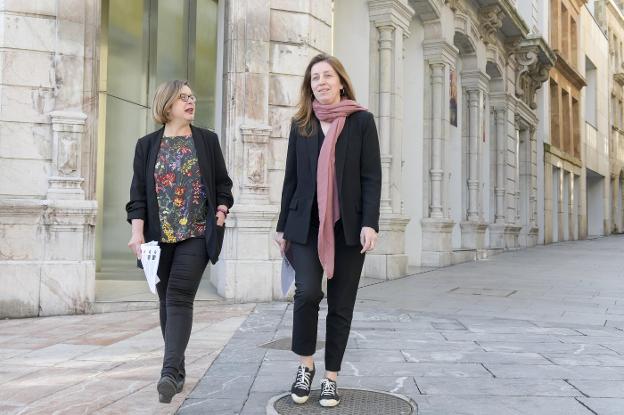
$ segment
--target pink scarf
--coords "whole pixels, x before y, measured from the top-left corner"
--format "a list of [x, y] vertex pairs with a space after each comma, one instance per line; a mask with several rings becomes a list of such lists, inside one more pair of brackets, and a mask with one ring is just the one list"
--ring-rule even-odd
[[335, 165], [335, 148], [337, 140], [344, 126], [346, 117], [357, 111], [363, 111], [367, 109], [352, 100], [343, 99], [338, 104], [322, 104], [316, 100], [313, 101], [313, 109], [316, 116], [320, 121], [332, 123], [324, 139], [318, 159], [317, 178], [317, 196], [320, 225], [318, 239], [318, 253], [321, 265], [330, 280], [334, 275], [335, 242], [334, 235], [334, 225], [340, 218], [340, 212]]

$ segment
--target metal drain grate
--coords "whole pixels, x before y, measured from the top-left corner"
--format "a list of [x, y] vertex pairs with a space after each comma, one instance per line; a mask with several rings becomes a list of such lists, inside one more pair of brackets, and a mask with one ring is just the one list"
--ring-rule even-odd
[[301, 405], [293, 403], [290, 394], [282, 395], [272, 399], [269, 403], [267, 414], [290, 415], [338, 414], [343, 415], [362, 415], [371, 414], [378, 415], [382, 414], [387, 415], [409, 415], [418, 413], [415, 406], [406, 398], [397, 395], [381, 392], [359, 389], [338, 388], [338, 390], [341, 400], [339, 406], [334, 408], [325, 408], [319, 405], [320, 390], [312, 390], [310, 397], [307, 403]]
[[[292, 338], [290, 337], [285, 337], [257, 346], [262, 348], [280, 350], [291, 350]], [[325, 347], [325, 342], [317, 339], [316, 350], [319, 350]]]

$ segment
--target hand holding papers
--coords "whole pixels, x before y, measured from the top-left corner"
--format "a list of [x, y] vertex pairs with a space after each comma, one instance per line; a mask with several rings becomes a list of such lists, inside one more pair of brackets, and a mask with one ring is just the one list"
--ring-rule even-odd
[[292, 251], [289, 249], [284, 252], [281, 274], [281, 287], [283, 295], [286, 296], [289, 290], [295, 279], [295, 271], [292, 265]]
[[146, 279], [148, 283], [150, 290], [153, 294], [156, 294], [156, 284], [160, 281], [157, 275], [157, 273], [160, 255], [160, 248], [157, 241], [152, 241], [141, 245], [141, 261]]

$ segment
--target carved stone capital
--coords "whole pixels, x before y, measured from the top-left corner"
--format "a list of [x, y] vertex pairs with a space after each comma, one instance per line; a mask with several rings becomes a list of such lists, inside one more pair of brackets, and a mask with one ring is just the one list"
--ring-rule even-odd
[[482, 8], [479, 13], [481, 34], [483, 40], [486, 45], [493, 42], [495, 38], [495, 35], [503, 25], [503, 19], [505, 15], [502, 8], [496, 4]]
[[391, 26], [395, 29], [401, 29], [405, 34], [409, 35], [409, 28], [410, 22], [415, 12], [407, 3], [399, 0], [370, 0], [368, 3], [370, 20], [375, 27], [379, 28], [387, 26]]

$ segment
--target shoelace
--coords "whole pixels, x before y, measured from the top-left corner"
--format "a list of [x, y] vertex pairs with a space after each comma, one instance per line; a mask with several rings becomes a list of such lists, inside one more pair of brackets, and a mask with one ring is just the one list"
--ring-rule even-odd
[[310, 385], [310, 380], [311, 372], [306, 372], [306, 371], [304, 366], [300, 366], [298, 371], [297, 373], [295, 387], [301, 389], [305, 389], [305, 390], [309, 389]]
[[322, 383], [322, 391], [321, 395], [326, 395], [328, 394], [333, 396], [336, 392], [336, 383], [327, 380], [323, 380]]

